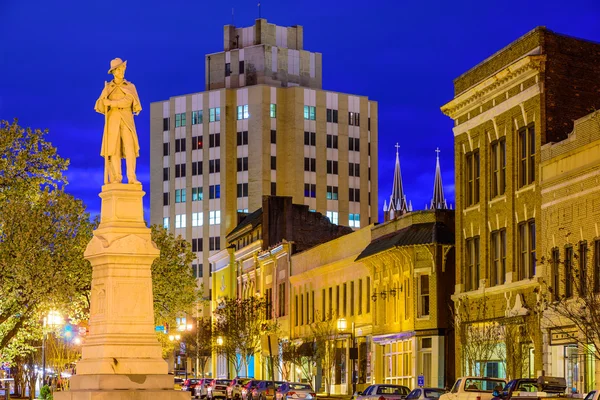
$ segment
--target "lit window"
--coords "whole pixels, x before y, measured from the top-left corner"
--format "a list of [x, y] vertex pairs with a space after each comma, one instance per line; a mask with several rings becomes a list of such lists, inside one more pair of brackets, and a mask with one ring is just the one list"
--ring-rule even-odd
[[304, 119], [309, 119], [309, 106], [306, 106], [305, 104], [304, 109]]
[[429, 283], [429, 275], [421, 275], [419, 283], [420, 285], [419, 290], [420, 288], [419, 307], [419, 317], [429, 316], [430, 312]]
[[175, 228], [185, 228], [186, 226], [186, 214], [178, 214], [177, 216], [176, 214]]
[[209, 216], [209, 224], [212, 225], [217, 225], [221, 223], [221, 217], [220, 210], [216, 210], [218, 211], [210, 211]]
[[195, 212], [197, 213], [192, 213], [192, 226], [195, 227], [202, 226], [203, 224], [203, 213], [201, 212]]
[[248, 104], [244, 105], [237, 106], [237, 119], [240, 120], [244, 119], [248, 119], [249, 117]]
[[176, 127], [182, 127], [186, 126], [186, 115], [185, 113], [181, 113], [179, 114], [175, 114], [175, 117]]
[[332, 211], [327, 211], [326, 215], [332, 223], [337, 225], [338, 223], [338, 212]]
[[209, 199], [213, 199], [220, 198], [220, 185], [213, 185], [209, 186]]
[[349, 214], [349, 226], [352, 227], [356, 228], [360, 228], [360, 214]]
[[209, 122], [221, 121], [220, 120], [220, 107], [216, 107], [218, 108], [210, 108], [209, 111]]
[[163, 220], [163, 228], [165, 229], [169, 229], [169, 217], [164, 217]]
[[202, 124], [203, 120], [203, 111], [201, 110], [197, 111], [192, 111], [192, 125], [201, 124]]
[[192, 188], [192, 201], [199, 201], [203, 200], [203, 188], [201, 187], [195, 187], [197, 188]]
[[338, 187], [336, 186], [327, 186], [327, 199], [330, 200], [338, 200]]
[[186, 201], [186, 189], [176, 189], [175, 192], [175, 203], [185, 203]]
[[270, 104], [270, 118], [276, 118], [276, 104]]

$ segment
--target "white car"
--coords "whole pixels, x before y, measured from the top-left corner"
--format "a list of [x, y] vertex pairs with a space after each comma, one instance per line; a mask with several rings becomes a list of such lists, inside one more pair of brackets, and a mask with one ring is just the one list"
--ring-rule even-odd
[[483, 377], [462, 377], [457, 379], [457, 380], [449, 393], [443, 394], [440, 398], [440, 400], [491, 400], [493, 397], [493, 392], [497, 389], [501, 390], [506, 385], [506, 381], [504, 379]]
[[388, 384], [376, 384], [368, 387], [363, 391], [358, 393], [357, 400], [401, 400], [405, 399], [410, 392], [409, 388], [405, 386]]

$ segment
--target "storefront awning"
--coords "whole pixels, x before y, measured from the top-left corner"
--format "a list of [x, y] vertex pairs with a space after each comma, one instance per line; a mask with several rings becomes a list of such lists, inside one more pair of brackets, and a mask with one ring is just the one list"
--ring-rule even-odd
[[390, 342], [405, 340], [415, 336], [415, 331], [406, 331], [408, 332], [403, 332], [388, 334], [380, 335], [376, 335], [372, 337], [373, 342], [380, 344], [384, 344]]

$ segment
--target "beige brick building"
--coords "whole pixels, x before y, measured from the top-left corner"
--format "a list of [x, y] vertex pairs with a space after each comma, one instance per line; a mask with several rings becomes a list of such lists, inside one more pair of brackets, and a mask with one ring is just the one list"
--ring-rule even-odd
[[261, 206], [262, 196], [266, 194], [291, 196], [295, 204], [302, 204], [329, 217], [333, 223], [358, 228], [378, 220], [377, 177], [377, 157], [378, 139], [377, 104], [366, 97], [321, 90], [321, 54], [303, 50], [303, 27], [279, 27], [258, 18], [254, 26], [243, 28], [224, 26], [224, 51], [206, 56], [206, 92], [178, 96], [151, 104], [151, 222], [165, 225], [173, 232], [189, 240], [197, 257], [194, 266], [195, 275], [209, 288], [209, 257], [225, 247], [225, 236], [237, 223], [237, 211], [252, 212]]
[[[600, 66], [597, 62], [600, 55], [600, 45], [561, 35], [541, 27], [526, 34], [456, 79], [454, 99], [442, 107], [442, 111], [454, 120], [456, 203], [456, 285], [453, 299], [460, 323], [457, 327], [457, 374], [473, 373], [504, 377], [537, 376], [543, 368], [543, 347], [540, 323], [536, 313], [536, 296], [543, 273], [537, 262], [541, 243], [541, 192], [539, 170], [541, 146], [549, 142], [564, 140], [572, 129], [573, 121], [589, 112], [590, 107], [600, 107]], [[498, 344], [489, 354], [474, 353], [468, 335], [488, 334]]]
[[[541, 183], [541, 214], [542, 220], [541, 255], [545, 256], [544, 273], [546, 284], [552, 288], [549, 300], [577, 297], [581, 287], [596, 291], [600, 290], [600, 112], [596, 111], [576, 121], [573, 130], [565, 140], [555, 143], [549, 143], [541, 147], [540, 179]], [[592, 354], [574, 339], [572, 335], [582, 336], [571, 322], [559, 319], [549, 311], [543, 321], [544, 335], [544, 369], [549, 375], [566, 377], [568, 388], [575, 388], [578, 393], [585, 393], [598, 388], [600, 367]]]

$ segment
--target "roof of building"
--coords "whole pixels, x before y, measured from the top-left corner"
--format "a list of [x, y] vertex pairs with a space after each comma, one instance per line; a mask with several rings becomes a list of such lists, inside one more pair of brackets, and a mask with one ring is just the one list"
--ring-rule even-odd
[[431, 222], [427, 223], [415, 224], [387, 235], [381, 237], [372, 241], [361, 253], [356, 259], [356, 261], [363, 259], [395, 247], [406, 246], [410, 246], [433, 243], [444, 244], [454, 244], [454, 233], [451, 228], [442, 222]]
[[261, 224], [262, 222], [263, 209], [260, 208], [255, 211], [251, 213], [242, 220], [227, 236], [231, 236], [238, 232], [242, 231], [246, 226], [252, 225], [252, 229]]

